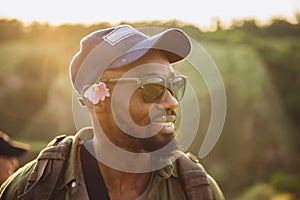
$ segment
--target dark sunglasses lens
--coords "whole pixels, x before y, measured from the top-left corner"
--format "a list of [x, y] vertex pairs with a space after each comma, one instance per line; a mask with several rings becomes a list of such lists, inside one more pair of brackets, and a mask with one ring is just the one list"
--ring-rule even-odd
[[145, 79], [145, 84], [143, 85], [144, 95], [144, 100], [148, 102], [154, 102], [159, 100], [162, 96], [164, 92], [164, 80], [161, 78], [150, 78], [146, 80]]
[[178, 101], [182, 99], [184, 95], [186, 86], [186, 80], [182, 77], [176, 77], [173, 79], [172, 88], [173, 95]]
[[144, 97], [145, 101], [150, 102], [154, 102], [159, 100], [163, 94], [164, 90], [164, 86], [159, 84], [149, 83], [150, 84], [146, 84], [143, 86], [144, 90]]

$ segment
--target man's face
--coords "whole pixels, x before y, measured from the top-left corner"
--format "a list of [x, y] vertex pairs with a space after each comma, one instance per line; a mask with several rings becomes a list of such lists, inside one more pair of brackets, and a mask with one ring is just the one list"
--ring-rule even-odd
[[18, 160], [14, 157], [0, 156], [0, 184], [4, 182], [15, 170], [18, 166]]
[[[107, 87], [110, 89], [111, 97], [106, 99], [103, 103], [102, 108], [102, 112], [97, 115], [100, 124], [105, 133], [114, 144], [129, 151], [136, 152], [151, 152], [160, 149], [171, 142], [170, 148], [168, 153], [172, 152], [177, 146], [174, 139], [175, 135], [175, 129], [174, 122], [176, 118], [175, 110], [178, 106], [178, 101], [174, 98], [169, 90], [165, 89], [161, 97], [153, 102], [149, 102], [145, 98], [145, 92], [155, 92], [152, 89], [145, 91], [143, 84], [139, 85], [134, 81], [128, 81], [116, 83], [107, 83]], [[175, 73], [166, 56], [159, 51], [152, 51], [139, 60], [129, 65], [117, 69], [105, 71], [101, 79], [102, 80], [109, 78], [139, 78], [149, 80], [148, 77], [154, 78], [159, 77], [165, 79], [170, 79], [175, 77]]]

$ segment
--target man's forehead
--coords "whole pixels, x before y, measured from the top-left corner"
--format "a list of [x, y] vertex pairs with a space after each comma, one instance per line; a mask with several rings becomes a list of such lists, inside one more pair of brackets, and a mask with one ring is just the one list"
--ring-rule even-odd
[[175, 73], [173, 67], [170, 65], [158, 65], [154, 67], [144, 66], [144, 68], [141, 67], [140, 70], [136, 70], [137, 74], [138, 77], [147, 76], [162, 76], [166, 77], [175, 76]]
[[151, 76], [164, 76], [168, 77], [170, 76], [174, 76], [175, 74], [173, 67], [169, 64], [153, 63], [144, 63], [146, 64], [137, 65], [129, 67], [122, 67], [113, 69], [109, 69], [105, 70], [102, 76], [102, 78], [115, 78], [120, 77], [126, 74], [126, 76], [136, 77]]

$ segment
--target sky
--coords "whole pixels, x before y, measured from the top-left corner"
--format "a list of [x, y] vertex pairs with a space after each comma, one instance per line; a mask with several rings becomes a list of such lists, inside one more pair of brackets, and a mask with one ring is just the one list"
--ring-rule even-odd
[[149, 1], [137, 0], [104, 0], [87, 0], [83, 1], [73, 0], [6, 0], [0, 0], [1, 4], [0, 11], [0, 18], [16, 18], [26, 23], [31, 23], [32, 21], [47, 22], [54, 25], [66, 23], [82, 23], [89, 24], [107, 21], [111, 23], [116, 24], [122, 21], [126, 21], [133, 22], [141, 20], [167, 20], [176, 19], [187, 23], [191, 23], [203, 28], [209, 28], [215, 19], [220, 19], [225, 25], [230, 23], [232, 19], [255, 18], [264, 23], [273, 17], [284, 16], [292, 22], [296, 11], [300, 12], [300, 0], [205, 0], [153, 0]]

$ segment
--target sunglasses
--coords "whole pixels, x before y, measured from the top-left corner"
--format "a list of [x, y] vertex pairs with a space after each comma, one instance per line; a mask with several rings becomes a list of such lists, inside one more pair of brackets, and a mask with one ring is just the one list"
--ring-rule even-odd
[[137, 78], [116, 78], [103, 80], [99, 80], [105, 83], [113, 83], [122, 82], [135, 81], [143, 91], [143, 98], [145, 102], [151, 102], [149, 103], [157, 102], [162, 98], [166, 90], [167, 89], [168, 89], [174, 98], [178, 101], [180, 101], [183, 97], [185, 92], [187, 80], [187, 77], [180, 75], [177, 76], [169, 78], [159, 77], [161, 76], [153, 76]]

